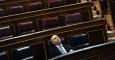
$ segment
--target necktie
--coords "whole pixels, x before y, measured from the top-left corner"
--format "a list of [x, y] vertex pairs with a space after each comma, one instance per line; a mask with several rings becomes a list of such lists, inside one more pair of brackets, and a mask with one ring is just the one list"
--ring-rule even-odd
[[59, 49], [62, 54], [65, 54], [66, 52], [65, 50], [64, 52], [63, 46], [59, 46]]

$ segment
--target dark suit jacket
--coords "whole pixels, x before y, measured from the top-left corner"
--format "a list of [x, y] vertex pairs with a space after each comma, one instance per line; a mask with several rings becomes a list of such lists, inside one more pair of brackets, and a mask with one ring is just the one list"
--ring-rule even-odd
[[[48, 47], [48, 52], [47, 50], [48, 54], [48, 57], [49, 59], [62, 54], [56, 46], [52, 44], [51, 43]], [[62, 44], [66, 51], [69, 52], [70, 52], [70, 47], [71, 46], [67, 45]]]

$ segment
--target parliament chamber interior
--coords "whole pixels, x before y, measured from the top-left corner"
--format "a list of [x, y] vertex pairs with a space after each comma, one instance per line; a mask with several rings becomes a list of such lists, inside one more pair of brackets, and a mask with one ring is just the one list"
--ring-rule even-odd
[[[0, 0], [0, 60], [115, 60], [115, 33], [115, 4], [115, 0]], [[60, 47], [61, 45], [62, 49]]]

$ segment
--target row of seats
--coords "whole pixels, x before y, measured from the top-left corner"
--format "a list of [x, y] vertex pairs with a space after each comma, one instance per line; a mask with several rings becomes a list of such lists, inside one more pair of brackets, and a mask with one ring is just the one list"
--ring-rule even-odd
[[[42, 20], [43, 26], [43, 28], [55, 27], [58, 26], [63, 25], [70, 24], [78, 22], [83, 22], [82, 15], [80, 13], [76, 13], [74, 14], [68, 14], [64, 16], [55, 17], [51, 18], [46, 18]], [[61, 23], [62, 21], [62, 24]]]
[[[34, 44], [34, 46], [32, 45], [28, 46], [24, 47], [26, 46], [19, 48], [13, 48], [11, 51], [12, 55], [11, 56], [13, 57], [8, 56], [9, 52], [3, 51], [5, 52], [0, 52], [2, 53], [1, 56], [3, 57], [0, 57], [1, 60], [5, 59], [7, 60], [7, 57], [9, 60], [13, 60], [11, 59], [16, 60], [41, 60], [41, 57], [38, 57], [43, 55], [43, 53], [41, 54], [39, 53], [44, 50], [43, 49], [41, 50], [37, 47], [39, 46], [42, 48], [44, 48], [44, 46], [40, 46], [41, 45], [43, 44], [40, 44], [36, 46]], [[40, 23], [43, 29], [44, 30], [48, 28], [57, 27], [63, 25], [65, 25], [78, 22], [82, 22], [82, 16], [80, 13], [77, 13], [73, 14], [68, 14], [64, 16], [53, 17], [45, 18], [44, 18], [37, 22]], [[34, 27], [35, 29], [33, 21], [26, 21], [28, 22], [24, 22], [16, 24], [15, 28], [16, 26], [16, 31], [19, 35], [24, 33], [25, 35], [26, 31], [28, 34], [28, 30], [30, 32], [35, 32]], [[70, 42], [71, 46], [72, 46], [76, 47], [73, 49], [76, 49], [77, 47], [81, 48], [79, 47], [84, 47], [85, 45], [83, 44], [87, 43], [86, 39], [83, 38], [87, 38], [86, 35], [82, 36], [84, 35], [80, 35], [83, 37], [78, 36], [80, 37], [73, 36], [70, 38]], [[13, 30], [12, 26], [5, 26], [7, 27], [3, 27], [2, 26], [1, 31], [0, 33], [1, 37], [5, 38], [3, 37], [7, 38], [5, 36], [11, 37], [13, 36], [12, 32], [13, 34]], [[77, 41], [78, 41], [81, 42], [77, 45], [76, 45]], [[76, 38], [80, 39], [78, 40], [76, 41]], [[16, 45], [19, 46], [21, 45]], [[41, 51], [39, 52], [37, 51]], [[33, 48], [34, 47], [36, 48]], [[34, 49], [36, 50], [33, 50]], [[35, 54], [37, 55], [34, 55]]]
[[92, 46], [78, 50], [74, 51], [73, 53], [69, 53], [64, 55], [58, 56], [51, 59], [49, 60], [114, 60], [115, 59], [114, 55], [115, 56], [114, 52], [115, 53], [114, 49], [115, 50], [114, 48], [115, 44], [115, 42], [107, 42], [109, 43], [104, 43], [93, 46]]
[[[96, 22], [99, 21], [100, 20], [94, 21], [93, 21], [93, 24], [91, 21], [86, 23], [79, 24], [75, 24], [70, 26], [68, 26], [52, 30], [45, 31], [38, 33], [27, 35], [22, 36], [13, 38], [12, 39], [8, 39], [5, 41], [8, 41], [6, 42], [10, 41], [10, 43], [7, 43], [4, 41], [2, 41], [0, 42], [1, 44], [0, 45], [1, 46], [0, 49], [1, 54], [0, 55], [0, 59], [2, 59], [2, 60], [8, 57], [9, 60], [47, 60], [48, 56], [48, 52], [47, 54], [49, 48], [48, 44], [48, 40], [51, 39], [52, 34], [56, 34], [53, 32], [57, 32], [55, 33], [59, 36], [60, 36], [63, 41], [68, 41], [68, 45], [69, 43], [70, 45], [71, 46], [73, 50], [80, 49], [85, 47], [90, 46], [90, 42], [91, 44], [93, 43], [91, 42], [98, 41], [94, 43], [100, 43], [103, 41], [99, 42], [101, 40], [106, 41], [102, 38], [106, 38], [102, 36], [104, 35], [100, 33], [104, 33], [102, 26], [102, 23]], [[105, 20], [101, 20], [101, 22], [103, 21]], [[50, 33], [48, 32], [52, 32], [54, 33]], [[103, 26], [105, 26], [104, 23]], [[100, 37], [101, 35], [102, 39]], [[4, 44], [4, 42], [5, 42], [6, 44]], [[39, 36], [42, 35], [41, 37]], [[92, 40], [90, 39], [93, 38]], [[71, 29], [68, 29], [69, 28]], [[96, 37], [96, 40], [95, 39]], [[19, 41], [20, 40], [22, 41]], [[3, 42], [3, 43], [1, 43], [2, 42]]]
[[[44, 45], [41, 43], [37, 43], [29, 46], [24, 46], [19, 48], [11, 49], [11, 54], [13, 55], [9, 55], [10, 53], [5, 51], [0, 53], [0, 60], [42, 60], [39, 58], [43, 58], [38, 56], [40, 56], [39, 50], [40, 51], [41, 50], [41, 52], [44, 51], [44, 47], [43, 49]], [[35, 50], [33, 50], [37, 47], [37, 48], [41, 48], [41, 49], [37, 49], [38, 53], [37, 51], [35, 55]], [[41, 54], [42, 55], [44, 55], [45, 52]], [[38, 54], [38, 55], [37, 56], [37, 54]], [[44, 57], [44, 59], [45, 59], [45, 58]]]
[[39, 10], [44, 8], [44, 7], [41, 2], [37, 2], [28, 4], [26, 5], [28, 6], [24, 5], [26, 6], [21, 5], [17, 6], [13, 6], [5, 8], [0, 8], [0, 16], [9, 15], [14, 14], [23, 13], [29, 11]]
[[[15, 5], [9, 7], [8, 8], [6, 4], [3, 8], [0, 8], [0, 16], [10, 15], [14, 14], [23, 13], [29, 11], [41, 10], [42, 9], [51, 8], [61, 6], [65, 5], [64, 4], [62, 0], [48, 0], [47, 4], [47, 8], [44, 3], [43, 5], [43, 2], [39, 2], [41, 1], [25, 4], [27, 3], [22, 2], [22, 3], [20, 6], [21, 1], [19, 4], [17, 1], [17, 5], [13, 6]], [[74, 2], [77, 0], [70, 1], [72, 0], [67, 0], [67, 3], [65, 4], [71, 4], [76, 3], [78, 2]], [[12, 2], [12, 4], [13, 4], [13, 3]], [[5, 8], [5, 6], [6, 6], [6, 7]]]
[[[63, 16], [54, 17], [44, 18], [37, 22], [41, 24], [43, 30], [54, 27], [59, 27], [57, 26], [65, 25], [78, 22], [82, 22], [83, 18], [82, 20], [82, 15], [80, 13], [77, 13], [73, 14], [68, 14], [64, 16]], [[21, 47], [22, 48], [15, 48], [11, 50], [12, 56], [12, 58], [14, 60], [42, 60], [38, 58], [42, 58], [38, 56], [38, 54], [40, 54], [40, 53], [42, 51], [45, 49], [41, 50], [38, 48], [39, 45], [41, 48], [44, 48], [44, 46], [40, 46], [41, 45], [43, 44], [33, 44], [33, 45]], [[88, 38], [86, 34], [81, 34], [83, 35], [74, 35], [70, 36], [69, 43], [73, 48], [75, 50], [79, 48], [85, 47], [89, 45], [86, 43], [89, 43]], [[22, 34], [28, 31], [31, 32], [35, 32], [34, 27], [35, 29], [33, 21], [27, 21], [29, 22], [18, 23], [16, 26], [16, 32], [20, 34]], [[4, 36], [2, 35], [6, 34], [10, 34], [8, 35], [13, 36], [11, 32], [13, 32], [12, 30], [12, 26], [5, 26], [7, 27], [3, 27], [1, 28], [2, 32], [0, 32], [1, 33], [3, 34], [0, 34], [3, 38]], [[7, 60], [8, 57], [9, 60], [9, 57], [11, 58], [10, 56], [8, 56], [7, 52], [8, 53], [9, 52], [3, 51], [5, 52], [1, 52], [0, 57], [1, 60], [2, 60], [6, 59]], [[33, 49], [37, 50], [35, 52], [36, 52], [37, 56], [33, 54], [36, 54], [34, 53]], [[10, 31], [10, 33], [8, 32], [5, 31]], [[40, 52], [38, 52], [38, 51], [40, 50]], [[21, 45], [16, 45], [19, 46]], [[38, 53], [37, 55], [37, 53], [37, 51]], [[2, 33], [3, 32], [5, 33]], [[43, 56], [43, 53], [42, 54]]]
[[[39, 47], [44, 48], [45, 47], [41, 45], [44, 45], [40, 43], [41, 44], [34, 44], [29, 46], [19, 47], [21, 48], [16, 48], [11, 50], [12, 54], [14, 60], [38, 60], [41, 58], [38, 56], [34, 55], [33, 49], [36, 47]], [[79, 34], [81, 35], [77, 35], [69, 36], [69, 43], [70, 45], [73, 49], [74, 50], [82, 48], [89, 46], [89, 43], [88, 38], [86, 34]], [[0, 55], [0, 59], [3, 60], [9, 60], [8, 53], [4, 51], [5, 52], [1, 52]], [[41, 49], [38, 51], [39, 50], [37, 50], [40, 55], [39, 51], [42, 50]], [[47, 50], [50, 48], [46, 49]], [[44, 50], [45, 49], [43, 49], [43, 50]], [[47, 56], [48, 56], [48, 55], [47, 54]]]
[[[63, 44], [68, 45], [71, 48], [71, 50], [75, 51], [75, 50], [81, 49], [90, 46], [89, 40], [87, 34], [75, 34], [75, 35], [70, 35], [71, 36], [61, 37], [61, 41]], [[46, 49], [48, 53], [47, 54], [48, 55], [48, 59], [50, 59], [56, 56], [50, 56], [51, 52], [53, 51], [51, 49], [53, 48], [51, 46], [52, 43], [51, 42], [49, 38], [49, 42], [48, 42], [48, 48]], [[67, 41], [67, 43], [65, 43]], [[68, 39], [65, 38], [68, 38]], [[68, 41], [67, 40], [68, 40]]]
[[[68, 14], [64, 16], [60, 16], [54, 17], [44, 18], [38, 21], [38, 26], [37, 27], [41, 29], [39, 30], [44, 30], [54, 28], [65, 25], [70, 24], [76, 23], [79, 22], [83, 22], [82, 15], [80, 13], [77, 13], [73, 14]], [[35, 32], [35, 25], [34, 27], [35, 23], [34, 25], [33, 21], [29, 21], [25, 22], [17, 23], [16, 28], [15, 26], [16, 32], [19, 36], [20, 35], [30, 33]], [[3, 38], [7, 36], [10, 37], [14, 36], [13, 35], [13, 30], [11, 26], [4, 26], [6, 27], [1, 27], [0, 30], [0, 38]]]

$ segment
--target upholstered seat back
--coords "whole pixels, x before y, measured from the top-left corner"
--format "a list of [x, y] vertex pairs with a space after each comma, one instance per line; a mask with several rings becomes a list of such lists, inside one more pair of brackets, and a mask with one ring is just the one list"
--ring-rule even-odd
[[14, 59], [15, 60], [23, 60], [26, 59], [24, 60], [28, 59], [27, 60], [31, 58], [32, 59], [34, 59], [34, 57], [31, 49], [30, 46], [26, 46], [28, 47], [17, 48], [19, 49], [13, 49], [12, 51]]
[[13, 33], [12, 29], [8, 26], [4, 27], [1, 27], [0, 30], [0, 38], [4, 38], [10, 36], [14, 35], [13, 34]]
[[74, 23], [78, 22], [82, 22], [82, 17], [80, 13], [76, 13], [74, 14], [69, 14], [65, 16], [65, 24]]
[[85, 47], [85, 46], [89, 45], [89, 41], [87, 35], [85, 34], [80, 35], [72, 36], [69, 41], [70, 45], [76, 49]]
[[34, 3], [28, 4], [30, 12], [31, 11], [43, 9], [43, 6], [41, 2], [36, 2], [38, 3]]
[[62, 0], [48, 0], [48, 6], [49, 8], [61, 6], [63, 5]]
[[12, 6], [14, 7], [9, 7], [8, 12], [8, 14], [12, 14], [23, 13], [24, 11], [24, 7], [22, 6]]
[[7, 56], [6, 52], [2, 52], [1, 54], [0, 52], [0, 60], [8, 60], [8, 56]]
[[46, 18], [42, 20], [43, 22], [43, 28], [50, 28], [59, 26], [60, 22], [59, 24], [59, 21], [57, 17], [52, 17], [54, 18]]
[[25, 22], [17, 24], [17, 32], [18, 34], [29, 33], [31, 31], [32, 32], [33, 31], [34, 32], [33, 24], [30, 20], [29, 22]]

